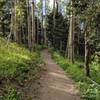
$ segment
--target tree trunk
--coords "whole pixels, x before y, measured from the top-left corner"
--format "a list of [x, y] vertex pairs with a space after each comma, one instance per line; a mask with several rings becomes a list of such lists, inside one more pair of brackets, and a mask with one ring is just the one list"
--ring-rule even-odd
[[14, 34], [15, 40], [18, 44], [19, 42], [18, 38], [17, 25], [17, 19], [16, 10], [17, 0], [15, 0], [14, 7]]
[[44, 44], [47, 45], [47, 41], [46, 30], [46, 0], [45, 1], [45, 16], [44, 21], [45, 19], [44, 24], [45, 22], [44, 27], [45, 25], [44, 30]]
[[27, 10], [27, 26], [28, 38], [28, 48], [31, 49], [31, 33], [30, 28], [31, 30], [30, 25], [31, 27], [30, 17], [30, 13], [29, 4], [29, 0], [26, 0]]
[[[10, 35], [8, 37], [8, 43], [10, 38], [13, 34], [14, 37], [14, 1], [12, 1], [11, 4], [11, 18], [10, 31]], [[12, 40], [14, 39], [12, 38], [11, 38]]]
[[41, 23], [41, 37], [42, 35], [41, 41], [43, 44], [44, 40], [44, 35], [43, 22], [43, 0], [41, 0], [41, 6], [42, 4], [41, 9], [42, 9], [41, 16], [41, 20], [42, 18]]
[[56, 0], [54, 0], [53, 3], [53, 25], [52, 38], [52, 45], [56, 45], [54, 43], [54, 35], [53, 35], [55, 28], [56, 23], [55, 19], [56, 13]]
[[[20, 17], [20, 24], [19, 28], [20, 26], [18, 37], [18, 43], [21, 44], [22, 44], [22, 37], [23, 39], [22, 34], [22, 30], [21, 19], [21, 15]], [[25, 34], [24, 33], [24, 35], [25, 35]]]
[[86, 30], [85, 35], [85, 67], [84, 65], [86, 74], [86, 76], [88, 76], [89, 78], [90, 74], [90, 70], [89, 66], [90, 58], [90, 53], [89, 40], [89, 34]]
[[56, 11], [56, 0], [54, 0], [53, 5], [53, 13], [54, 11], [53, 18], [53, 29], [55, 29], [55, 23], [56, 25], [55, 21]]
[[39, 26], [38, 15], [38, 10], [37, 12], [37, 34], [36, 39], [37, 37], [36, 41], [37, 39], [37, 45], [39, 41], [38, 42], [39, 30]]
[[74, 18], [73, 9], [72, 5], [73, 7], [73, 2], [71, 0], [71, 7], [70, 18], [70, 22], [69, 33], [67, 46], [68, 50], [68, 57], [69, 59], [73, 64], [74, 60]]
[[63, 42], [61, 39], [60, 44], [60, 52], [62, 52], [62, 48]]
[[14, 30], [13, 24], [14, 26], [14, 16], [13, 7], [12, 5], [12, 9], [11, 20], [10, 33], [12, 35], [14, 31], [13, 28]]
[[32, 3], [32, 48], [36, 47], [35, 46], [35, 17], [34, 10], [35, 12], [34, 6], [35, 8], [34, 0]]

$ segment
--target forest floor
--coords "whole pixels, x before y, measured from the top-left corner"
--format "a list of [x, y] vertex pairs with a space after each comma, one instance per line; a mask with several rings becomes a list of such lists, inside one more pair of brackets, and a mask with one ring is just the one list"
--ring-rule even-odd
[[48, 54], [48, 50], [43, 50], [42, 53], [43, 61], [45, 62], [46, 66], [46, 70], [42, 76], [41, 75], [40, 82], [41, 86], [40, 87], [39, 93], [38, 97], [39, 95], [39, 100], [80, 100], [80, 97], [78, 89], [75, 86], [75, 84], [73, 80], [69, 78], [69, 76], [65, 74], [65, 73], [62, 68], [53, 61], [49, 53]]

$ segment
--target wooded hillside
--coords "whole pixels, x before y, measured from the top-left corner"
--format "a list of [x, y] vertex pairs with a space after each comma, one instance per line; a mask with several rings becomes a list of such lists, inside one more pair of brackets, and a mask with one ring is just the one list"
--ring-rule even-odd
[[[25, 86], [26, 81], [29, 81], [30, 79], [35, 80], [36, 76], [41, 76], [41, 71], [46, 68], [44, 63], [45, 63], [41, 57], [41, 53], [43, 49], [48, 49], [49, 53], [50, 53], [52, 58], [65, 72], [69, 74], [71, 78], [75, 81], [80, 91], [81, 98], [84, 100], [100, 100], [100, 43], [100, 0], [0, 0], [0, 100], [25, 100], [22, 92], [18, 94], [20, 86]], [[46, 51], [44, 52], [49, 54]]]

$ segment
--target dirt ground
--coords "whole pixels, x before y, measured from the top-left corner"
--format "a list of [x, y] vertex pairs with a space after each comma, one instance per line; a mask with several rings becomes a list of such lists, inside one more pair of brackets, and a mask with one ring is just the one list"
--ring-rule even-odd
[[51, 57], [48, 52], [48, 50], [44, 50], [42, 53], [43, 61], [45, 62], [47, 69], [40, 79], [40, 84], [41, 84], [38, 97], [39, 100], [81, 100], [79, 95], [79, 91], [75, 88], [75, 84], [72, 79], [70, 79], [60, 67], [60, 66], [55, 63], [51, 58]]

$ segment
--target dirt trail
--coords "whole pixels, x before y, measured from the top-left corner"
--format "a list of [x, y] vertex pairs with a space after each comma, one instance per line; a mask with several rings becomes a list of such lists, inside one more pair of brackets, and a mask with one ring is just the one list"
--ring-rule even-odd
[[78, 91], [75, 87], [74, 83], [69, 77], [65, 75], [64, 71], [52, 60], [50, 55], [49, 54], [47, 50], [44, 50], [42, 53], [43, 60], [46, 64], [47, 70], [43, 76], [42, 76], [40, 80], [42, 87], [41, 85], [40, 92], [40, 100], [80, 100], [80, 96], [78, 95]]

